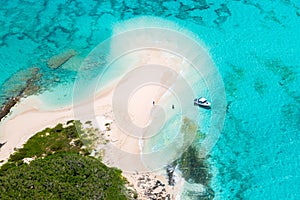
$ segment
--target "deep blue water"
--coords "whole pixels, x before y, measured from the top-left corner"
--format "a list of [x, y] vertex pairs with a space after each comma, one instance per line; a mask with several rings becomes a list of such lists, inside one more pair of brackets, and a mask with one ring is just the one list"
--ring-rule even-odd
[[[224, 80], [227, 102], [227, 113], [222, 133], [209, 158], [214, 174], [212, 186], [216, 193], [216, 199], [300, 199], [300, 93], [299, 89], [300, 79], [300, 2], [287, 0], [267, 1], [176, 1], [98, 1], [60, 0], [52, 1], [14, 0], [9, 2], [0, 0], [0, 66], [1, 102], [15, 91], [11, 89], [18, 86], [19, 81], [6, 81], [21, 69], [27, 69], [33, 66], [39, 66], [44, 75], [41, 81], [45, 90], [55, 87], [62, 88], [49, 98], [44, 98], [50, 103], [69, 103], [72, 98], [72, 83], [76, 78], [76, 70], [88, 53], [99, 43], [111, 35], [113, 24], [119, 21], [146, 15], [156, 16], [173, 21], [188, 29], [198, 36], [206, 46]], [[69, 49], [74, 49], [78, 53], [69, 63], [62, 67], [54, 70], [48, 68], [47, 60], [52, 56]]]

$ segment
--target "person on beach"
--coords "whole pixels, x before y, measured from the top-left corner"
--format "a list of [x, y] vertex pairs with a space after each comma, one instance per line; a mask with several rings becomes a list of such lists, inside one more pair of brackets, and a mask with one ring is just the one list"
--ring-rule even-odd
[[155, 101], [153, 101], [153, 107], [155, 105]]
[[172, 105], [172, 109], [174, 109], [175, 108], [173, 103]]

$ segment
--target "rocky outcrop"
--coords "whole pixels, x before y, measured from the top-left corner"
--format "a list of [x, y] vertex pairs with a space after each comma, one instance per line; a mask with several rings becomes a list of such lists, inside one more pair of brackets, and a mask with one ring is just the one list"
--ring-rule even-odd
[[15, 104], [19, 101], [20, 97], [16, 96], [18, 97], [14, 97], [8, 100], [8, 102], [1, 108], [0, 115], [0, 121], [8, 114], [10, 113], [11, 108], [15, 106]]
[[10, 113], [11, 109], [18, 103], [21, 98], [35, 93], [38, 92], [39, 88], [39, 87], [36, 83], [41, 77], [42, 76], [39, 72], [39, 68], [30, 68], [30, 75], [27, 79], [24, 85], [15, 89], [17, 91], [13, 97], [8, 98], [4, 105], [2, 107], [0, 111], [0, 121], [6, 116]]
[[170, 186], [174, 186], [175, 184], [174, 172], [175, 168], [171, 165], [168, 165], [166, 169], [167, 174], [168, 178], [168, 183]]
[[137, 180], [139, 180], [138, 185], [140, 188], [144, 189], [144, 196], [148, 198], [147, 199], [155, 200], [162, 199], [169, 199], [170, 195], [170, 194], [167, 193], [165, 186], [160, 180], [156, 179], [152, 179], [147, 175], [141, 177]]

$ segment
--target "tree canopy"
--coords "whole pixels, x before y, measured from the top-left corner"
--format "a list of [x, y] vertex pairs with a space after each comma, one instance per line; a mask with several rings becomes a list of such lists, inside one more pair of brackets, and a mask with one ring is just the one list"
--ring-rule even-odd
[[127, 194], [125, 186], [126, 180], [121, 175], [121, 171], [113, 168], [109, 168], [98, 160], [94, 158], [73, 153], [58, 153], [46, 157], [37, 159], [33, 161], [28, 165], [26, 164], [6, 170], [4, 175], [0, 176], [0, 183], [1, 199], [75, 199], [110, 199], [115, 200], [120, 199], [127, 199]]
[[[23, 148], [19, 149], [9, 158], [8, 162], [1, 167], [0, 172], [0, 199], [92, 199], [115, 200], [132, 199], [137, 197], [136, 192], [126, 188], [127, 180], [121, 174], [121, 170], [114, 168], [110, 168], [105, 165], [98, 159], [88, 156], [88, 151], [82, 148], [83, 144], [79, 137], [78, 132], [84, 131], [79, 121], [69, 121], [66, 126], [59, 124], [53, 128], [48, 128], [38, 133], [29, 139]], [[28, 164], [24, 163], [24, 158], [32, 158], [33, 160]]]

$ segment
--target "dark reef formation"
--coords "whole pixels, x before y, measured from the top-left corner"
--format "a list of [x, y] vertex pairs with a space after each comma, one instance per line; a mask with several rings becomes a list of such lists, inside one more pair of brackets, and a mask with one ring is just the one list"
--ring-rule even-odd
[[[168, 169], [171, 169], [171, 166], [178, 166], [181, 172], [184, 179], [190, 183], [194, 183], [201, 184], [205, 187], [205, 191], [201, 193], [194, 193], [190, 191], [189, 190], [189, 195], [193, 197], [197, 197], [197, 199], [205, 199], [210, 200], [214, 198], [214, 192], [210, 186], [210, 182], [212, 177], [212, 175], [210, 172], [209, 166], [207, 162], [207, 158], [200, 158], [198, 152], [197, 147], [193, 145], [191, 145], [182, 155], [179, 159], [174, 162]], [[169, 179], [173, 184], [172, 180], [174, 180], [172, 170], [168, 170]]]
[[[39, 87], [36, 83], [38, 82], [41, 77], [43, 75], [39, 73], [39, 68], [30, 68], [28, 71], [27, 76], [24, 76], [24, 73], [19, 73], [23, 75], [18, 76], [18, 73], [14, 76], [7, 82], [8, 84], [7, 88], [8, 87], [12, 87], [5, 91], [5, 92], [13, 94], [13, 97], [7, 98], [6, 102], [3, 105], [0, 111], [0, 121], [6, 116], [10, 113], [11, 109], [17, 104], [22, 97], [25, 97], [36, 93], [39, 91]], [[9, 84], [9, 83], [14, 82], [14, 81], [18, 82], [21, 77], [22, 80], [19, 85], [16, 85], [16, 87], [13, 87], [13, 84]], [[19, 77], [17, 78], [14, 77]], [[9, 92], [7, 91], [10, 90]]]
[[[188, 183], [193, 184], [200, 184], [204, 186], [205, 190], [201, 192], [198, 191], [188, 190], [185, 195], [189, 196], [192, 199], [210, 200], [214, 198], [214, 192], [210, 186], [210, 182], [212, 177], [212, 175], [210, 171], [210, 167], [207, 160], [207, 157], [201, 157], [199, 151], [199, 142], [205, 138], [205, 134], [200, 131], [198, 125], [192, 120], [184, 116], [182, 125], [180, 131], [184, 138], [185, 144], [190, 144], [177, 160], [167, 166], [166, 170], [168, 178], [168, 184], [172, 186], [176, 184], [174, 171], [177, 167], [181, 172], [182, 176]], [[190, 137], [192, 134], [193, 138], [191, 145], [190, 142], [191, 138]]]

